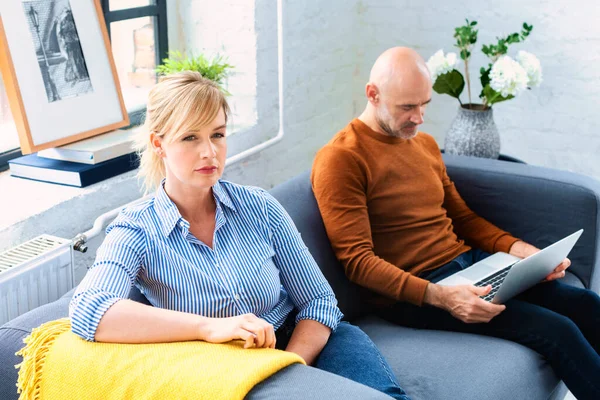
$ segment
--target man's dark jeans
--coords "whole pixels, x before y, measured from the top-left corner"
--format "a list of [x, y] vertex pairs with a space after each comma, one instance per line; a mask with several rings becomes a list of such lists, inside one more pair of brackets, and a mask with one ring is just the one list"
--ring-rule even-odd
[[[576, 288], [558, 281], [552, 281], [539, 284], [506, 302], [506, 309], [488, 323], [467, 324], [455, 318], [447, 311], [426, 305], [420, 307], [406, 303], [397, 303], [378, 312], [382, 317], [392, 322], [409, 327], [470, 333], [496, 337], [516, 342], [532, 349], [546, 358], [556, 373], [579, 400], [600, 399], [600, 297], [591, 290]], [[480, 250], [472, 250], [461, 255], [451, 262], [439, 268], [422, 274], [422, 278], [436, 282], [490, 255]]]

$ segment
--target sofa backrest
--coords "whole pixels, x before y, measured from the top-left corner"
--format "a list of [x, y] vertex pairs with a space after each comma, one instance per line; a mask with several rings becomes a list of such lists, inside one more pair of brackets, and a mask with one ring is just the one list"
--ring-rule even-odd
[[577, 276], [586, 287], [597, 291], [600, 287], [600, 222], [600, 182], [594, 178], [571, 172], [548, 168], [479, 158], [450, 155], [444, 154], [444, 160], [448, 173], [465, 202], [475, 213], [517, 237], [538, 247], [543, 248], [582, 228], [585, 231], [568, 257], [573, 261], [569, 271]]
[[343, 267], [337, 259], [332, 249], [324, 227], [317, 203], [312, 191], [310, 176], [310, 171], [307, 171], [275, 187], [270, 192], [284, 207], [296, 225], [307, 247], [326, 278], [332, 287], [338, 300], [340, 309], [348, 320], [353, 320], [366, 313], [370, 309], [365, 300], [366, 291], [348, 280], [345, 275]]

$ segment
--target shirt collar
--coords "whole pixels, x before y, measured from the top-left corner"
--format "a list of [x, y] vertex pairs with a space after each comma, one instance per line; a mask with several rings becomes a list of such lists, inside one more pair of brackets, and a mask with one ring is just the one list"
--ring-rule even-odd
[[219, 202], [231, 209], [233, 211], [237, 211], [229, 195], [226, 190], [221, 183], [220, 179], [213, 186], [213, 193], [217, 202]]
[[165, 180], [163, 179], [156, 191], [154, 203], [155, 209], [160, 221], [160, 225], [159, 226], [160, 230], [164, 236], [168, 236], [179, 221], [183, 219], [179, 211], [176, 206], [166, 193], [164, 189], [164, 184]]
[[[176, 206], [166, 193], [164, 189], [164, 179], [156, 190], [154, 204], [156, 212], [160, 220], [160, 225], [159, 229], [164, 236], [169, 236], [174, 228], [180, 221], [187, 224], [187, 221], [184, 220]], [[237, 211], [229, 195], [218, 180], [213, 187], [213, 195], [217, 203], [217, 207], [220, 208], [220, 204], [225, 205], [233, 211]]]

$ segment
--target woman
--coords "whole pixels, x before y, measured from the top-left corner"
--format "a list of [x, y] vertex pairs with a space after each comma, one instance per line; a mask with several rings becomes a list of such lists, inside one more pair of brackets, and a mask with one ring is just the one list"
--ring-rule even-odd
[[[368, 337], [360, 329], [340, 321], [342, 316], [331, 288], [316, 265], [289, 216], [277, 201], [262, 189], [237, 185], [220, 180], [225, 165], [227, 148], [225, 131], [228, 111], [226, 100], [216, 85], [193, 72], [184, 72], [163, 78], [152, 90], [149, 96], [145, 129], [139, 135], [141, 158], [140, 174], [144, 177], [147, 189], [158, 186], [154, 198], [142, 204], [125, 209], [107, 229], [107, 235], [97, 254], [96, 261], [80, 285], [71, 302], [70, 311], [73, 332], [89, 341], [129, 343], [147, 343], [201, 340], [218, 343], [239, 339], [245, 341], [244, 347], [278, 348], [297, 353], [309, 364], [367, 385], [399, 399], [407, 399], [387, 364]], [[154, 307], [128, 300], [127, 296], [134, 283]]]

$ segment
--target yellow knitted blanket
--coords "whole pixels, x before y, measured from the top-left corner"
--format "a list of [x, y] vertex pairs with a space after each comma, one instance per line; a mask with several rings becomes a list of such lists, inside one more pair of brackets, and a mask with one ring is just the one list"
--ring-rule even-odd
[[304, 363], [300, 357], [293, 353], [270, 349], [243, 349], [243, 342], [237, 341], [224, 344], [213, 344], [200, 341], [154, 344], [126, 344], [92, 343], [81, 339], [70, 331], [70, 322], [67, 318], [45, 323], [34, 330], [25, 340], [26, 346], [16, 354], [23, 356], [23, 362], [15, 367], [20, 368], [17, 386], [21, 400], [133, 399], [137, 400], [154, 399], [242, 399], [258, 383], [283, 368], [293, 363]]

